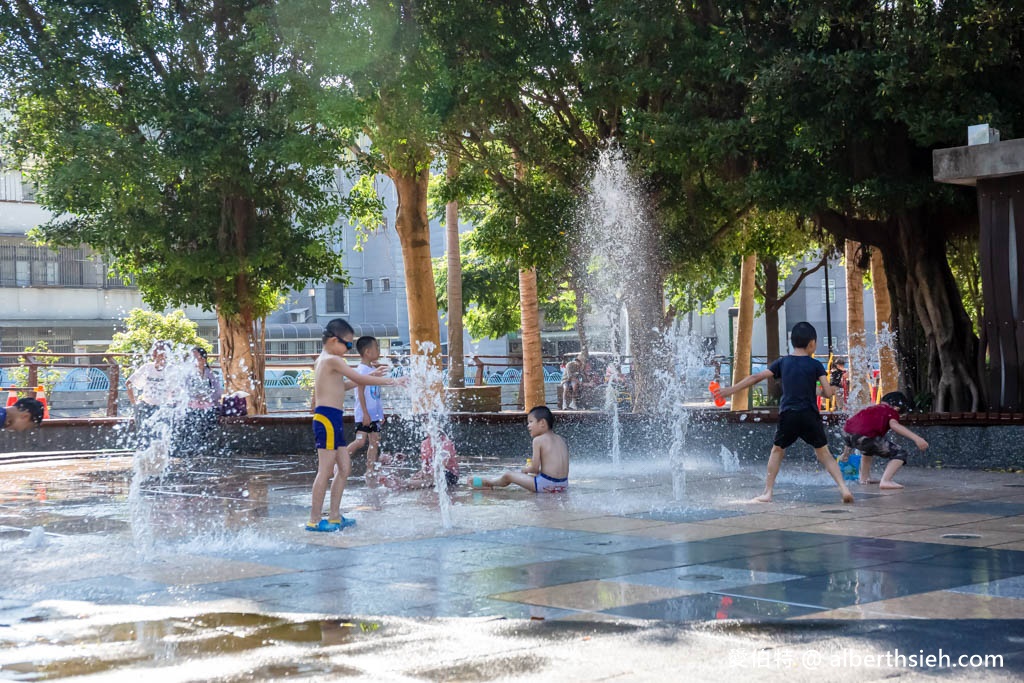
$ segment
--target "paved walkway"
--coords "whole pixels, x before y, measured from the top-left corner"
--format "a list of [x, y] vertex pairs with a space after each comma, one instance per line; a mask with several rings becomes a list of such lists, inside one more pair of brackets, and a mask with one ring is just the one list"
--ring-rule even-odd
[[[905, 653], [945, 646], [956, 654], [1002, 656], [1002, 666], [972, 668], [972, 675], [1016, 679], [1024, 669], [1024, 615], [1024, 478], [1020, 474], [904, 469], [899, 493], [856, 486], [856, 505], [844, 506], [824, 473], [786, 463], [773, 505], [746, 503], [760, 488], [761, 466], [724, 473], [721, 463], [689, 463], [684, 500], [674, 500], [668, 468], [662, 464], [626, 463], [611, 477], [608, 462], [574, 462], [570, 494], [541, 497], [516, 490], [480, 493], [461, 488], [452, 495], [452, 528], [442, 529], [436, 496], [432, 491], [393, 493], [351, 482], [343, 508], [358, 526], [332, 535], [305, 533], [312, 460], [305, 456], [293, 460], [239, 459], [229, 463], [178, 463], [162, 481], [150, 480], [136, 500], [129, 497], [130, 462], [126, 457], [0, 467], [0, 668], [28, 679], [99, 672], [132, 676], [133, 666], [163, 666], [169, 680], [236, 675], [239, 666], [271, 679], [290, 671], [381, 680], [382, 672], [419, 679], [493, 680], [496, 676], [642, 679], [659, 680], [663, 674], [720, 677], [722, 669], [760, 669], [759, 678], [812, 673], [807, 653], [828, 641], [820, 657], [883, 655], [902, 644]], [[871, 676], [921, 675], [922, 668], [877, 669]], [[830, 678], [864, 680], [863, 669], [848, 666]], [[476, 474], [496, 471], [498, 462], [465, 462]], [[334, 646], [349, 654], [318, 669]], [[687, 651], [688, 669], [677, 658]]]

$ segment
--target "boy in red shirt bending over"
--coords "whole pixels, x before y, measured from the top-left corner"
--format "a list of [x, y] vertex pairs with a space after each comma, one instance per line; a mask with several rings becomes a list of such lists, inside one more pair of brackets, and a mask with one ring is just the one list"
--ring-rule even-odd
[[[853, 450], [858, 450], [862, 453], [859, 484], [879, 483], [879, 489], [903, 489], [903, 486], [891, 480], [894, 475], [907, 461], [907, 451], [884, 436], [890, 430], [913, 441], [920, 451], [928, 449], [928, 443], [922, 438], [900, 424], [899, 417], [908, 407], [908, 401], [901, 392], [892, 392], [882, 397], [881, 403], [865, 408], [849, 418], [843, 428], [844, 448], [840, 460], [845, 462]], [[868, 478], [874, 455], [890, 459], [880, 481]]]

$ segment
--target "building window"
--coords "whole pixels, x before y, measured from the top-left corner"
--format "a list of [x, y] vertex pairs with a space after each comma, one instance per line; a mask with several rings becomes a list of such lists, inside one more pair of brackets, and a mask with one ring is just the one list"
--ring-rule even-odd
[[370, 293], [374, 292], [373, 285], [373, 280], [368, 278], [364, 280], [365, 288], [365, 292]]
[[326, 313], [347, 313], [345, 297], [345, 287], [343, 283], [337, 282], [328, 282], [325, 287], [326, 303]]
[[822, 304], [826, 303], [826, 290], [827, 292], [827, 300], [830, 305], [836, 302], [836, 280], [830, 277], [827, 281], [823, 279], [821, 283], [821, 302]]
[[381, 292], [390, 292], [390, 278], [381, 278]]

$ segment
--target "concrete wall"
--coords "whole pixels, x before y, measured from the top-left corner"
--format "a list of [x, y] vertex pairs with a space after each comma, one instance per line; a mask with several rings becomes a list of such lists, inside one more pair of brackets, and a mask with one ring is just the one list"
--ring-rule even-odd
[[[1017, 445], [1024, 430], [1022, 421], [983, 425], [983, 420], [964, 418], [957, 422], [907, 424], [932, 444], [926, 453], [913, 452], [908, 466], [982, 469], [983, 468], [1024, 468], [1024, 452]], [[745, 462], [765, 462], [775, 429], [774, 416], [754, 412], [737, 416], [711, 411], [690, 412], [685, 451], [688, 457], [717, 459], [723, 446], [736, 453]], [[309, 415], [225, 419], [222, 423], [218, 446], [225, 455], [294, 455], [312, 452], [312, 441]], [[103, 419], [99, 420], [52, 420], [38, 430], [21, 433], [0, 432], [0, 452], [93, 450], [131, 446], [128, 420]], [[449, 431], [462, 457], [497, 457], [517, 461], [529, 454], [530, 442], [522, 413], [462, 413], [453, 415]], [[556, 413], [556, 430], [567, 439], [575, 459], [608, 459], [611, 423], [603, 413]], [[624, 459], [664, 458], [670, 438], [670, 425], [643, 416], [623, 415], [621, 423]], [[388, 419], [384, 432], [384, 448], [396, 452], [416, 452], [422, 437], [415, 423], [397, 417]], [[812, 449], [800, 443], [788, 451], [787, 458], [814, 461]], [[829, 427], [831, 450], [840, 453], [839, 422], [831, 421]], [[351, 440], [355, 429], [350, 416], [346, 416], [346, 440]]]

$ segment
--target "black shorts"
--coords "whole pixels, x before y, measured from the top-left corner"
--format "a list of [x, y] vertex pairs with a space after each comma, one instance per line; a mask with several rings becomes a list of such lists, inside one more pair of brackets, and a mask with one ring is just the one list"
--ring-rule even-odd
[[797, 439], [801, 439], [813, 448], [819, 448], [827, 446], [828, 442], [821, 416], [816, 410], [804, 410], [800, 411], [784, 411], [779, 416], [779, 421], [773, 445], [783, 448], [789, 448]]
[[900, 460], [906, 465], [908, 455], [907, 451], [893, 442], [883, 437], [873, 437], [844, 433], [843, 438], [845, 445], [860, 452], [866, 456], [875, 456]]
[[357, 423], [356, 428], [356, 432], [375, 433], [380, 433], [381, 429], [378, 421], [373, 421], [368, 425], [366, 425], [361, 422]]

